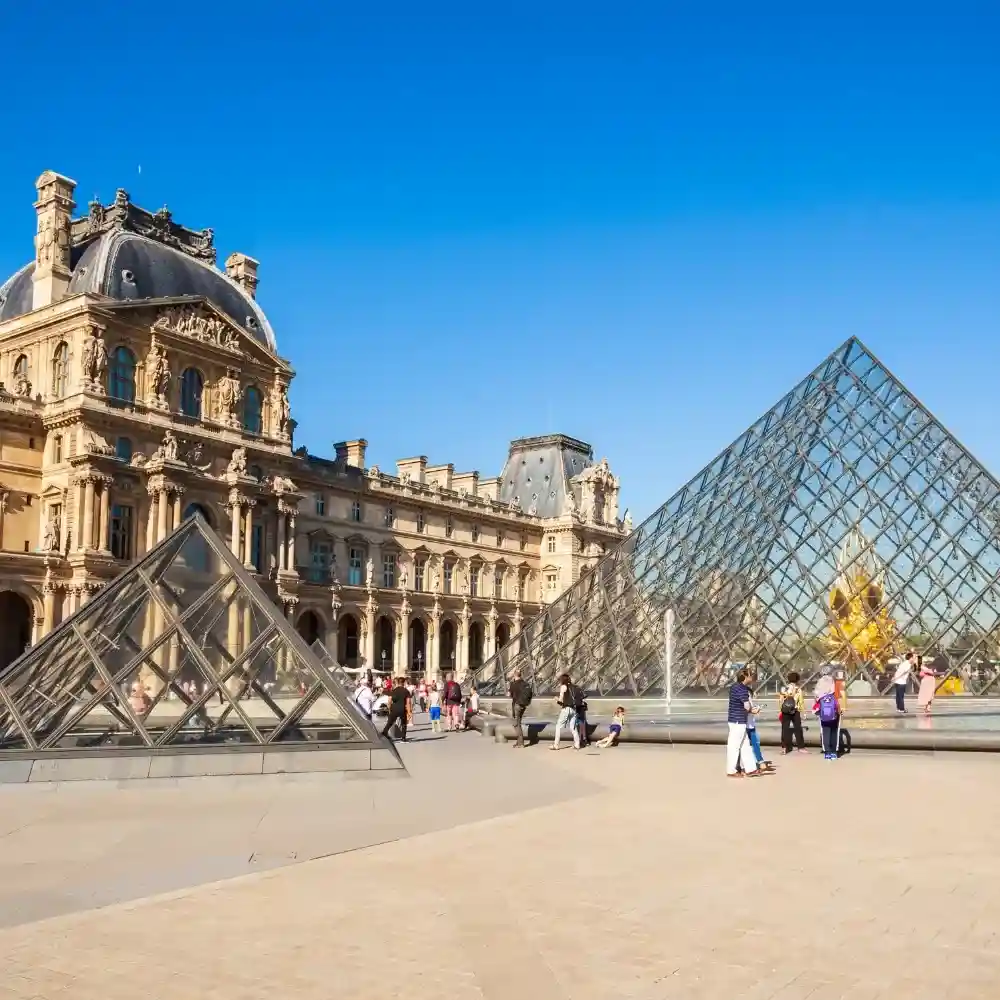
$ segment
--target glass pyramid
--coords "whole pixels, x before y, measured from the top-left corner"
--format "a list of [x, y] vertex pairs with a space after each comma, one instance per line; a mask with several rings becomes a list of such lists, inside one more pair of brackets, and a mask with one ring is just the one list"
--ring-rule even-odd
[[288, 748], [290, 744], [348, 742], [353, 746], [387, 746], [370, 722], [353, 705], [340, 682], [332, 677], [202, 517], [196, 513], [159, 545], [0, 674], [0, 750], [99, 750], [103, 748], [192, 746], [227, 748], [236, 742]]
[[667, 610], [672, 611], [672, 687], [674, 694], [714, 694], [730, 684], [737, 667], [748, 665], [766, 689], [795, 669], [807, 682], [825, 663], [842, 664], [851, 680], [868, 681], [874, 694], [889, 685], [895, 659], [910, 647], [937, 663], [940, 692], [984, 694], [996, 690], [1000, 676], [1000, 489], [996, 480], [856, 338], [835, 352], [480, 669], [476, 676], [481, 693], [503, 696], [512, 668], [520, 666], [540, 694], [551, 690], [564, 670], [590, 693], [620, 697], [664, 694]]

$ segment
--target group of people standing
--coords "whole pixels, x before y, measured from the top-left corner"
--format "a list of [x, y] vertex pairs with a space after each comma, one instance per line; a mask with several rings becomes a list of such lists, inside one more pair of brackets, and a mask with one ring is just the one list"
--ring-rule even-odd
[[470, 687], [468, 695], [464, 694], [460, 684], [451, 673], [440, 687], [437, 682], [421, 681], [415, 684], [404, 677], [377, 679], [368, 674], [361, 674], [353, 698], [358, 708], [367, 718], [386, 716], [386, 722], [381, 734], [392, 739], [394, 730], [403, 742], [407, 741], [407, 728], [412, 725], [415, 710], [428, 713], [432, 732], [442, 732], [442, 715], [448, 731], [457, 731], [469, 728], [471, 718], [479, 712], [479, 696], [474, 686]]
[[900, 660], [892, 679], [897, 714], [906, 714], [905, 697], [910, 678], [915, 674], [919, 678], [918, 705], [925, 714], [930, 714], [936, 691], [938, 673], [930, 663], [925, 665], [923, 656], [911, 650]]

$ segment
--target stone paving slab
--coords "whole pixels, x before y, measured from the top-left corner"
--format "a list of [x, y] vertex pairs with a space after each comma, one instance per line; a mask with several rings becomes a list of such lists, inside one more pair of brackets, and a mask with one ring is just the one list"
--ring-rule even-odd
[[720, 750], [625, 747], [603, 753], [491, 747], [483, 779], [500, 785], [533, 772], [553, 779], [552, 789], [584, 781], [592, 793], [290, 867], [0, 930], [3, 996], [115, 1000], [153, 993], [159, 998], [431, 998], [571, 997], [576, 998], [818, 1000], [995, 999], [1000, 993], [1000, 855], [995, 851], [1000, 809], [994, 760], [969, 755], [855, 756], [831, 763], [814, 754], [784, 759], [777, 775], [755, 780], [726, 780]]

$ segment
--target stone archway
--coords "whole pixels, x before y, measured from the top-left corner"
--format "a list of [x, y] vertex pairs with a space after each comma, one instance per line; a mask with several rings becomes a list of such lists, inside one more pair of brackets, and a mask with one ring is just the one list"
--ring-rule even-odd
[[469, 645], [469, 665], [470, 669], [475, 669], [482, 665], [483, 660], [485, 628], [482, 622], [478, 621], [471, 621], [469, 624], [468, 639]]
[[183, 521], [196, 513], [200, 514], [213, 529], [217, 528], [216, 519], [210, 508], [206, 505], [196, 502], [191, 502], [185, 508], [183, 514]]
[[383, 614], [377, 620], [375, 626], [375, 646], [374, 651], [375, 661], [373, 665], [376, 669], [388, 671], [389, 675], [392, 676], [397, 666], [394, 661], [396, 624], [393, 618]]
[[0, 660], [0, 669], [11, 663], [24, 653], [31, 641], [32, 629], [34, 615], [30, 602], [18, 593], [9, 590], [0, 592]]
[[456, 625], [451, 619], [443, 619], [440, 624], [439, 659], [438, 668], [442, 675], [457, 668], [456, 655]]
[[495, 649], [498, 651], [509, 642], [511, 630], [509, 624], [505, 622], [499, 622], [496, 627], [495, 636]]
[[311, 647], [317, 640], [323, 642], [325, 638], [325, 628], [321, 618], [313, 610], [307, 610], [302, 613], [297, 622], [296, 629], [307, 645]]
[[415, 617], [410, 620], [408, 642], [410, 662], [407, 669], [411, 673], [423, 674], [427, 667], [427, 645], [426, 640], [427, 632], [425, 624], [420, 618]]
[[349, 612], [341, 612], [338, 622], [338, 632], [336, 658], [341, 665], [353, 668], [358, 668], [360, 661], [359, 630], [358, 620], [354, 614]]

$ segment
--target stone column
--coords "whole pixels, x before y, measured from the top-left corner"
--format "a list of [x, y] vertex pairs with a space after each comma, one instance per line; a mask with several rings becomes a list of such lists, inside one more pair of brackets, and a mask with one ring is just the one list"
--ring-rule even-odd
[[427, 680], [433, 680], [438, 677], [439, 671], [440, 612], [436, 608], [429, 623], [428, 631], [427, 656], [425, 673]]
[[295, 546], [296, 524], [296, 518], [294, 513], [288, 515], [288, 531], [286, 561], [286, 568], [290, 571], [295, 570]]
[[239, 557], [240, 532], [240, 518], [241, 506], [237, 500], [231, 498], [230, 502], [231, 522], [231, 536], [230, 543], [233, 554]]
[[399, 667], [398, 673], [403, 674], [409, 674], [409, 635], [410, 615], [405, 612], [401, 613], [399, 627], [400, 631], [397, 654]]
[[150, 552], [156, 544], [155, 539], [156, 509], [158, 501], [156, 492], [149, 492], [149, 503], [146, 530], [146, 553]]
[[252, 558], [252, 502], [248, 502], [245, 508], [244, 519], [244, 566], [248, 569], [254, 570]]
[[469, 637], [470, 617], [467, 599], [463, 611], [458, 632], [459, 649], [456, 658], [457, 664], [456, 669], [460, 677], [464, 679], [467, 675], [469, 670]]
[[101, 552], [109, 552], [109, 496], [111, 487], [111, 483], [107, 481], [103, 483], [100, 496], [99, 511], [99, 540], [98, 547]]
[[282, 571], [287, 569], [286, 560], [287, 549], [286, 536], [286, 515], [279, 510], [277, 517], [277, 533], [278, 537], [277, 556], [278, 570]]
[[51, 583], [46, 583], [43, 588], [44, 606], [44, 613], [42, 631], [43, 636], [51, 631], [54, 626], [55, 612], [56, 586]]
[[173, 520], [172, 529], [177, 530], [181, 522], [181, 503], [182, 493], [180, 490], [176, 490], [173, 495]]
[[157, 542], [161, 542], [166, 538], [169, 496], [166, 487], [161, 487], [158, 500]]
[[94, 492], [95, 486], [93, 478], [87, 478], [84, 487], [84, 496], [82, 538], [81, 549], [88, 550], [93, 547], [94, 532], [93, 528], [94, 506]]
[[370, 669], [374, 669], [378, 665], [374, 664], [375, 620], [374, 608], [366, 607], [363, 613], [361, 625], [363, 632], [363, 654], [365, 662], [365, 666]]

